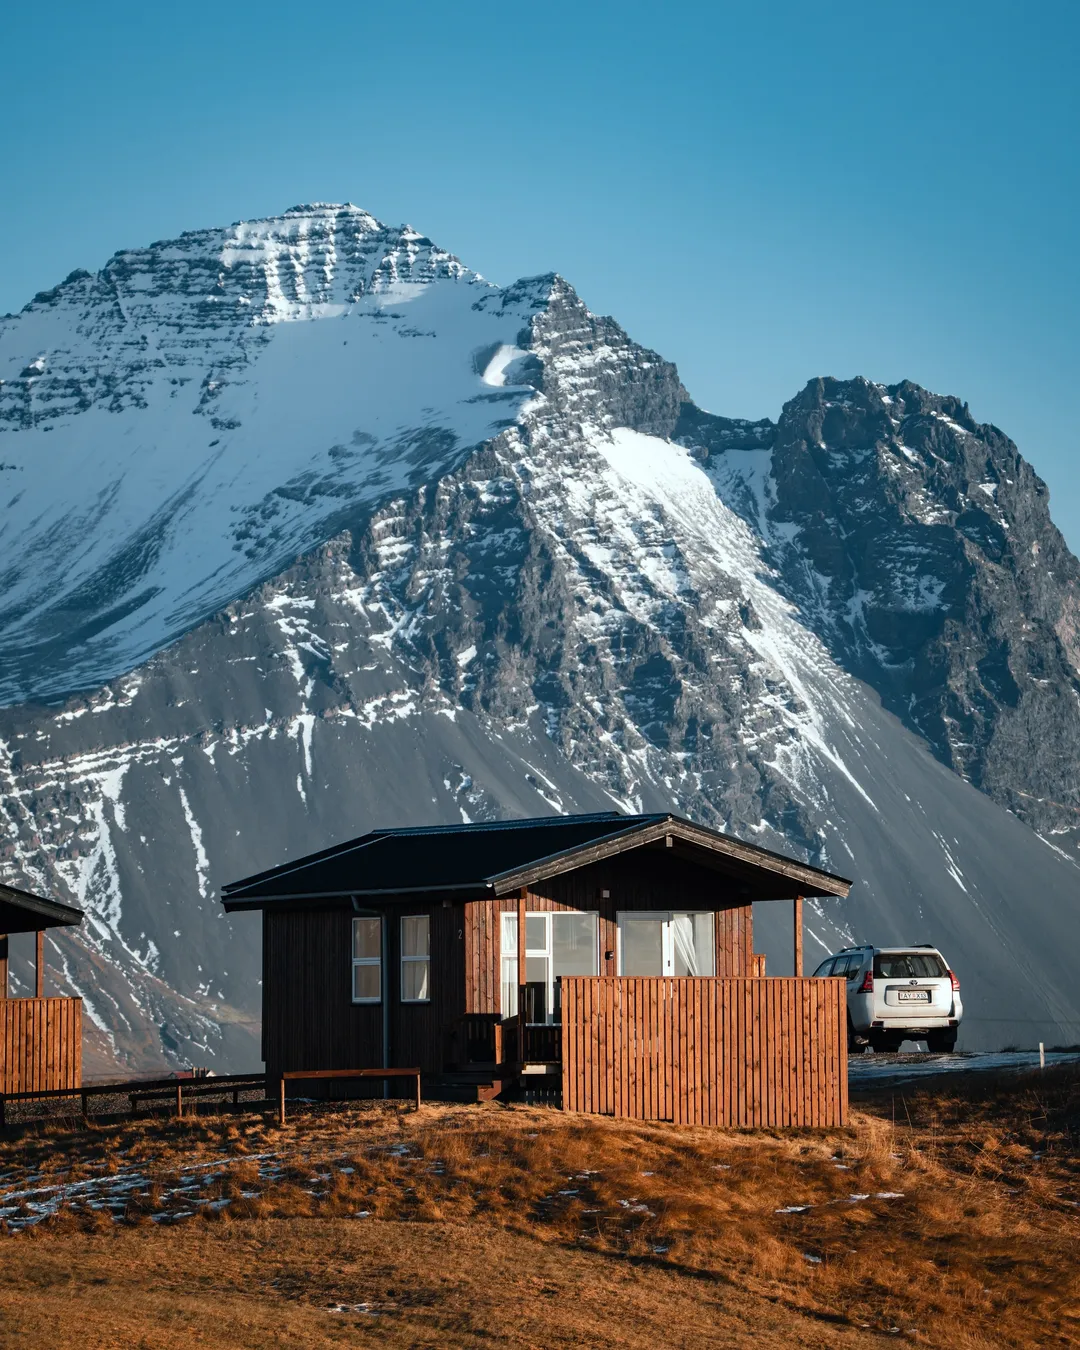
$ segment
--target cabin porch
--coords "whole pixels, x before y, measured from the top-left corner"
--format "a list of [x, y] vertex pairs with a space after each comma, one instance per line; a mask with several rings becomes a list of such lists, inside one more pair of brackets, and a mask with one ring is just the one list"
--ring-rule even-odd
[[829, 1126], [845, 1124], [847, 1113], [847, 1055], [846, 1000], [842, 981], [787, 978], [577, 976], [560, 979], [559, 1020], [529, 1022], [527, 1012], [505, 1018], [492, 1014], [470, 1014], [458, 1020], [447, 1057], [462, 1076], [474, 1076], [481, 1099], [509, 1090], [547, 1089], [568, 1110], [630, 1118], [737, 1127]]

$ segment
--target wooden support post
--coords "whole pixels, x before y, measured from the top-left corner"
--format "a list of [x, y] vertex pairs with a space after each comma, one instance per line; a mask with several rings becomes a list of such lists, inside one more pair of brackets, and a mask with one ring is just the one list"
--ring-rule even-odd
[[39, 999], [44, 998], [44, 930], [38, 930], [36, 934], [36, 990], [35, 997]]
[[85, 1090], [80, 1093], [81, 1100], [82, 1116], [85, 1123], [88, 1119], [88, 1095]]
[[284, 1126], [285, 1122], [285, 1080], [283, 1076], [279, 1080], [279, 1124]]
[[796, 978], [802, 977], [804, 973], [803, 948], [803, 896], [797, 896], [794, 900], [794, 974]]
[[421, 1104], [421, 1084], [420, 1075], [418, 1071], [416, 1078], [416, 1110], [419, 1111]]
[[527, 888], [522, 887], [519, 892], [517, 905], [518, 935], [517, 945], [518, 967], [518, 1044], [517, 1057], [520, 1062], [523, 1057], [523, 1030], [525, 1023], [527, 945], [526, 938], [526, 906]]
[[176, 1086], [176, 1112], [177, 1118], [181, 1118], [183, 1113], [182, 1102], [182, 1085], [178, 1082]]
[[0, 999], [6, 999], [8, 995], [8, 934], [0, 934]]

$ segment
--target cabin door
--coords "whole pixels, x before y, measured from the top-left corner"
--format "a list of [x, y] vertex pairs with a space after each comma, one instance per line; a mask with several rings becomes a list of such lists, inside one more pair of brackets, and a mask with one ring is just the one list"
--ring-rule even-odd
[[[526, 914], [526, 970], [525, 975], [526, 1021], [533, 1025], [560, 1021], [559, 978], [564, 975], [596, 975], [598, 971], [598, 915], [594, 912], [557, 911]], [[519, 985], [517, 951], [517, 914], [503, 913], [502, 918], [502, 1012], [504, 1017], [515, 1016], [518, 1010]]]
[[714, 916], [711, 911], [693, 912], [621, 912], [617, 915], [619, 974], [627, 976], [713, 976], [715, 972], [715, 945]]

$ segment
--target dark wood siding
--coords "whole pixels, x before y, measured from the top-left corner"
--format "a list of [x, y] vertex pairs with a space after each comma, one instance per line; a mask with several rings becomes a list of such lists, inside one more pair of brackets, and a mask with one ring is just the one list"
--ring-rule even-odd
[[[351, 909], [294, 912], [265, 912], [263, 920], [263, 1052], [268, 1074], [275, 1076], [283, 1070], [380, 1067], [383, 1062], [383, 1005], [353, 1005], [351, 995]], [[383, 997], [389, 1012], [389, 1065], [418, 1066], [428, 1073], [442, 1070], [448, 1031], [455, 1017], [464, 1011], [464, 912], [462, 907], [419, 902], [400, 905], [385, 910], [386, 952]], [[431, 922], [430, 1003], [400, 1003], [400, 917], [427, 913]], [[315, 1095], [317, 1083], [305, 1088], [306, 1095]]]
[[[740, 977], [753, 975], [752, 904], [733, 893], [732, 884], [721, 875], [674, 856], [667, 850], [642, 849], [530, 886], [526, 903], [531, 912], [560, 909], [596, 911], [600, 917], [601, 975], [616, 975], [617, 914], [622, 911], [713, 910], [716, 914], [716, 976]], [[517, 898], [509, 897], [471, 902], [465, 906], [465, 1010], [470, 1013], [500, 1012], [500, 945], [501, 913], [517, 911]]]
[[[443, 1070], [449, 1032], [454, 1019], [464, 1012], [464, 911], [461, 905], [445, 906], [441, 904], [403, 903], [388, 912], [387, 919], [391, 1000], [390, 1057], [392, 1065], [418, 1066], [426, 1072], [438, 1072]], [[400, 920], [402, 916], [426, 914], [430, 917], [430, 1003], [402, 1003], [400, 999]]]
[[[264, 915], [263, 1032], [267, 1071], [272, 1077], [286, 1070], [377, 1067], [382, 1065], [382, 1008], [377, 1005], [354, 1005], [351, 1000], [351, 910], [284, 912], [267, 911]], [[314, 1095], [318, 1084], [304, 1085], [305, 1095]]]

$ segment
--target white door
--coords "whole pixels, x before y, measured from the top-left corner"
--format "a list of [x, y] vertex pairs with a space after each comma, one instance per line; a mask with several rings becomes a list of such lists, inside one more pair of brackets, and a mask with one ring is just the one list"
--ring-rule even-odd
[[[598, 915], [594, 912], [555, 911], [526, 914], [526, 969], [524, 982], [529, 1000], [528, 1019], [537, 1023], [558, 1022], [558, 979], [564, 975], [596, 975], [598, 971]], [[505, 912], [502, 916], [501, 947], [502, 1015], [506, 1017], [517, 1015], [519, 983], [517, 951], [517, 914]]]
[[710, 911], [660, 912], [639, 912], [621, 912], [617, 915], [619, 974], [629, 976], [712, 976], [715, 972], [714, 914]]

